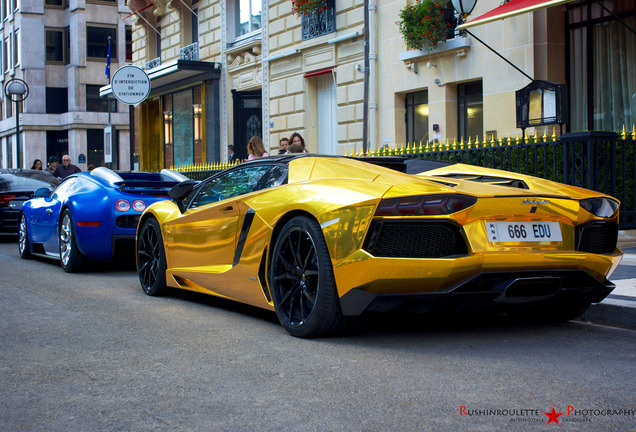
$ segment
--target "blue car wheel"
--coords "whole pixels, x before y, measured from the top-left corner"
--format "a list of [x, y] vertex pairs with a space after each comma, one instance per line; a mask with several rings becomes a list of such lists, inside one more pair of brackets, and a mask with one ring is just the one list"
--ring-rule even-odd
[[86, 261], [78, 249], [75, 237], [75, 231], [73, 225], [73, 221], [70, 210], [66, 209], [63, 214], [60, 226], [60, 254], [61, 264], [64, 271], [69, 273], [76, 272], [86, 266]]
[[26, 259], [31, 256], [30, 248], [28, 240], [28, 233], [26, 217], [24, 213], [21, 213], [20, 215], [18, 235], [18, 243], [19, 251], [21, 258]]

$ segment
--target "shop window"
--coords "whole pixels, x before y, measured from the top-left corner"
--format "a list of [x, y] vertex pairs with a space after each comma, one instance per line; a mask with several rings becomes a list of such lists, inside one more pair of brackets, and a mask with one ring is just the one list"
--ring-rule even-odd
[[86, 84], [86, 110], [93, 112], [108, 112], [108, 104], [110, 100], [111, 106], [110, 112], [117, 112], [117, 105], [116, 100], [105, 98], [100, 97], [100, 89], [101, 85], [90, 85]]
[[65, 86], [64, 88], [46, 87], [45, 91], [46, 107], [46, 113], [57, 114], [68, 112], [68, 90]]
[[405, 99], [406, 111], [406, 136], [407, 142], [410, 146], [423, 144], [424, 146], [429, 140], [429, 117], [428, 90], [407, 94]]
[[470, 137], [473, 141], [478, 137], [482, 138], [484, 136], [483, 131], [483, 90], [482, 81], [462, 84], [457, 85], [458, 103], [458, 128], [459, 134], [466, 142]]
[[107, 27], [87, 26], [87, 39], [86, 43], [87, 47], [87, 57], [90, 59], [106, 59], [108, 54], [108, 37], [111, 36], [111, 60], [117, 59], [117, 29], [113, 27]]

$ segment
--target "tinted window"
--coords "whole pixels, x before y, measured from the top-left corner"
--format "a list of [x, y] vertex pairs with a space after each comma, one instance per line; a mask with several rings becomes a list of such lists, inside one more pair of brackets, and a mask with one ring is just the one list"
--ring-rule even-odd
[[285, 181], [287, 173], [287, 167], [280, 165], [258, 165], [232, 170], [215, 177], [204, 183], [192, 197], [194, 197], [185, 202], [186, 206], [193, 208], [252, 192], [277, 186], [281, 184]]

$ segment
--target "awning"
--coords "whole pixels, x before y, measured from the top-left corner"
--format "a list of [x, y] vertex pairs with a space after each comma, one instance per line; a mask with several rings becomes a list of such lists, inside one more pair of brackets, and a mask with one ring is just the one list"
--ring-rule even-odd
[[[149, 97], [152, 97], [167, 93], [176, 91], [176, 90], [209, 80], [220, 79], [220, 75], [221, 63], [205, 62], [180, 59], [158, 66], [147, 71], [151, 83], [151, 89]], [[112, 91], [111, 84], [100, 88], [100, 97], [114, 98]]]
[[571, 0], [510, 0], [507, 2], [500, 6], [457, 27], [459, 29], [463, 29], [490, 22], [522, 14], [540, 9], [558, 5], [573, 1]]

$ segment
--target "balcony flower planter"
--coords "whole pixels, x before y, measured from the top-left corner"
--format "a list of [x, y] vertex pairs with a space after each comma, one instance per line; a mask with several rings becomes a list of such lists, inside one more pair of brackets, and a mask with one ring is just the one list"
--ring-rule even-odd
[[445, 41], [447, 38], [447, 31], [453, 25], [448, 22], [448, 13], [444, 11], [449, 8], [449, 0], [421, 0], [412, 5], [408, 5], [400, 11], [399, 19], [396, 23], [408, 49], [424, 49], [429, 51], [435, 49], [440, 41]]
[[313, 12], [321, 12], [327, 9], [327, 0], [292, 0], [292, 11], [296, 16], [300, 17], [305, 16], [309, 16]]

